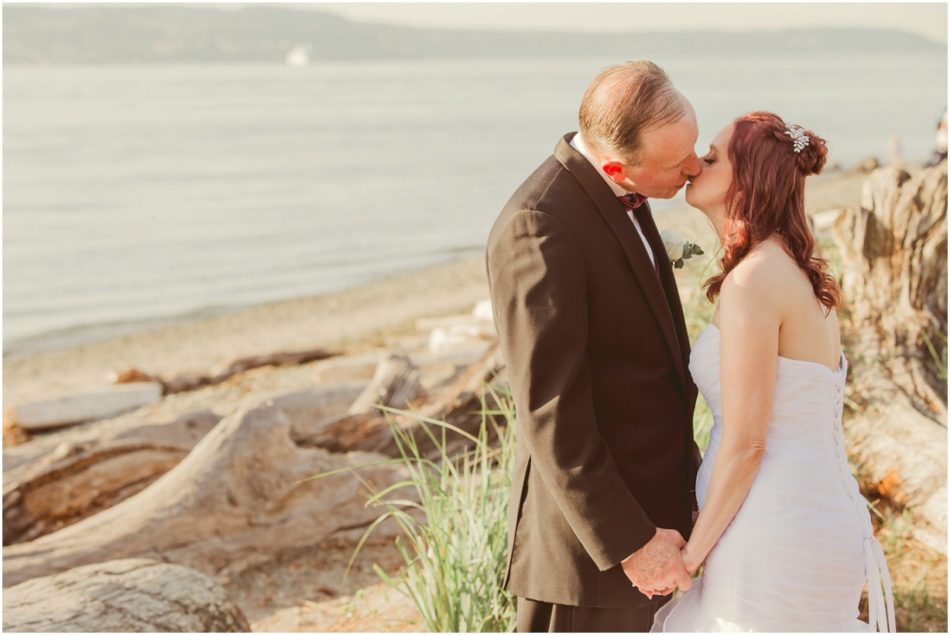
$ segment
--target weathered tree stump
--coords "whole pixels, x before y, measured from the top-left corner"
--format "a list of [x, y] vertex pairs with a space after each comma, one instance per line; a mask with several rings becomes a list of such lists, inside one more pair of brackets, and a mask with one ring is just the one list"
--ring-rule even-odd
[[242, 611], [229, 600], [224, 589], [208, 577], [190, 568], [146, 559], [121, 559], [74, 568], [58, 574], [33, 579], [3, 590], [3, 630], [9, 632], [250, 632], [250, 627]]
[[311, 545], [340, 528], [359, 526], [372, 522], [377, 514], [365, 508], [364, 480], [369, 487], [381, 489], [406, 477], [398, 466], [361, 467], [356, 473], [346, 472], [322, 479], [302, 480], [309, 476], [351, 466], [379, 462], [387, 457], [366, 453], [332, 454], [320, 448], [302, 448], [294, 444], [295, 426], [307, 426], [309, 421], [295, 421], [312, 400], [303, 392], [240, 408], [217, 424], [180, 463], [136, 495], [65, 528], [26, 543], [7, 546], [3, 550], [4, 586], [87, 564], [120, 558], [149, 557], [181, 564], [222, 579], [250, 565], [268, 560], [280, 549]]
[[858, 411], [847, 418], [845, 427], [850, 451], [860, 465], [865, 484], [900, 509], [908, 509], [915, 518], [914, 535], [932, 547], [946, 553], [946, 455], [947, 377], [946, 372], [947, 319], [947, 161], [914, 176], [893, 167], [876, 170], [866, 182], [860, 206], [844, 209], [833, 225], [833, 236], [841, 252], [841, 269], [848, 351], [852, 369], [848, 395]]

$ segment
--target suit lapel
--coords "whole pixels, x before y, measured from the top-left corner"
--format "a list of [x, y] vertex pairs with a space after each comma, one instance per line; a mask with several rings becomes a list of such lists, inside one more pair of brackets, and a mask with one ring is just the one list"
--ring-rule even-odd
[[[596, 170], [585, 157], [570, 146], [569, 142], [574, 133], [569, 133], [563, 137], [555, 149], [555, 158], [572, 174], [592, 200], [623, 248], [626, 258], [640, 285], [663, 334], [683, 386], [687, 386], [686, 368], [683, 355], [666, 291], [661, 286], [654, 271], [653, 265], [637, 232], [621, 204]], [[659, 251], [653, 246], [655, 254], [659, 261], [662, 276], [666, 250], [660, 244]], [[667, 260], [666, 269], [671, 268]], [[653, 233], [657, 232], [654, 224]]]

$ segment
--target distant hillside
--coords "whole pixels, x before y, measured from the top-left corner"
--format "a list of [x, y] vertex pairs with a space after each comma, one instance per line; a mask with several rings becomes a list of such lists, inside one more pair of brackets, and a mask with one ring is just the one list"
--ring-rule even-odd
[[203, 63], [267, 62], [280, 63], [294, 44], [311, 45], [313, 60], [420, 58], [524, 57], [577, 56], [595, 54], [616, 55], [620, 58], [646, 57], [675, 53], [685, 54], [742, 53], [766, 54], [804, 52], [814, 53], [890, 51], [945, 52], [946, 46], [916, 35], [898, 31], [841, 29], [747, 33], [704, 32], [597, 34], [477, 31], [421, 29], [375, 24], [355, 23], [328, 13], [264, 5], [225, 10], [211, 6], [80, 5], [72, 7], [4, 4], [3, 9], [3, 60], [6, 65], [50, 64]]

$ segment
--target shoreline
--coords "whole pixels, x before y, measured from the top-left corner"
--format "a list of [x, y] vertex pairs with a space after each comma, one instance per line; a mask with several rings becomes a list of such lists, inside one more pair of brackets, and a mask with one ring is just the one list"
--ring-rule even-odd
[[128, 320], [106, 321], [73, 325], [19, 337], [3, 344], [3, 358], [5, 362], [11, 359], [28, 358], [44, 353], [59, 351], [136, 334], [165, 326], [197, 322], [242, 312], [251, 309], [333, 294], [430, 269], [436, 269], [461, 260], [479, 257], [482, 247], [467, 247], [449, 250], [441, 257], [424, 264], [407, 267], [378, 277], [353, 283], [348, 286], [333, 286], [329, 288], [275, 299], [265, 299], [243, 304], [202, 306], [180, 313]]
[[449, 262], [391, 276], [339, 291], [263, 304], [211, 317], [172, 319], [168, 323], [118, 336], [61, 349], [24, 355], [5, 354], [3, 366], [3, 397], [6, 404], [94, 389], [110, 382], [110, 373], [134, 367], [151, 374], [172, 374], [206, 370], [237, 357], [313, 348], [338, 349], [348, 352], [382, 344], [393, 333], [412, 332], [417, 318], [472, 311], [474, 305], [488, 296], [483, 256], [461, 258]]

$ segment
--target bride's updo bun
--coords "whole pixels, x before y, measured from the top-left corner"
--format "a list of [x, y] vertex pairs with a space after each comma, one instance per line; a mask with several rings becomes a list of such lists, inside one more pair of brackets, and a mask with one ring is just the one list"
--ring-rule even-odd
[[[781, 153], [794, 157], [795, 163], [804, 176], [820, 174], [826, 164], [827, 156], [827, 146], [825, 140], [810, 130], [803, 129], [789, 122], [785, 122], [776, 115], [770, 113], [758, 112], [743, 116], [740, 120], [754, 118], [760, 122], [766, 134], [775, 140], [775, 149]], [[796, 139], [800, 139], [799, 143], [796, 147]], [[798, 153], [794, 150], [799, 147]]]
[[[805, 176], [815, 175], [821, 173], [826, 163], [828, 153], [826, 143], [824, 139], [815, 135], [811, 130], [806, 130], [805, 133], [809, 140], [808, 144], [797, 154], [797, 163], [798, 167]], [[786, 138], [791, 146], [791, 141], [789, 137]]]
[[810, 279], [816, 296], [829, 311], [840, 303], [840, 290], [825, 260], [814, 255], [815, 240], [810, 230], [804, 207], [804, 183], [807, 176], [820, 173], [826, 164], [828, 151], [825, 140], [811, 131], [785, 121], [771, 112], [753, 112], [735, 119], [727, 153], [733, 169], [733, 178], [726, 195], [727, 213], [722, 241], [723, 253], [720, 263], [722, 271], [706, 281], [707, 297], [712, 301], [719, 292], [723, 281], [730, 271], [759, 243], [774, 235], [781, 237], [789, 254]]

